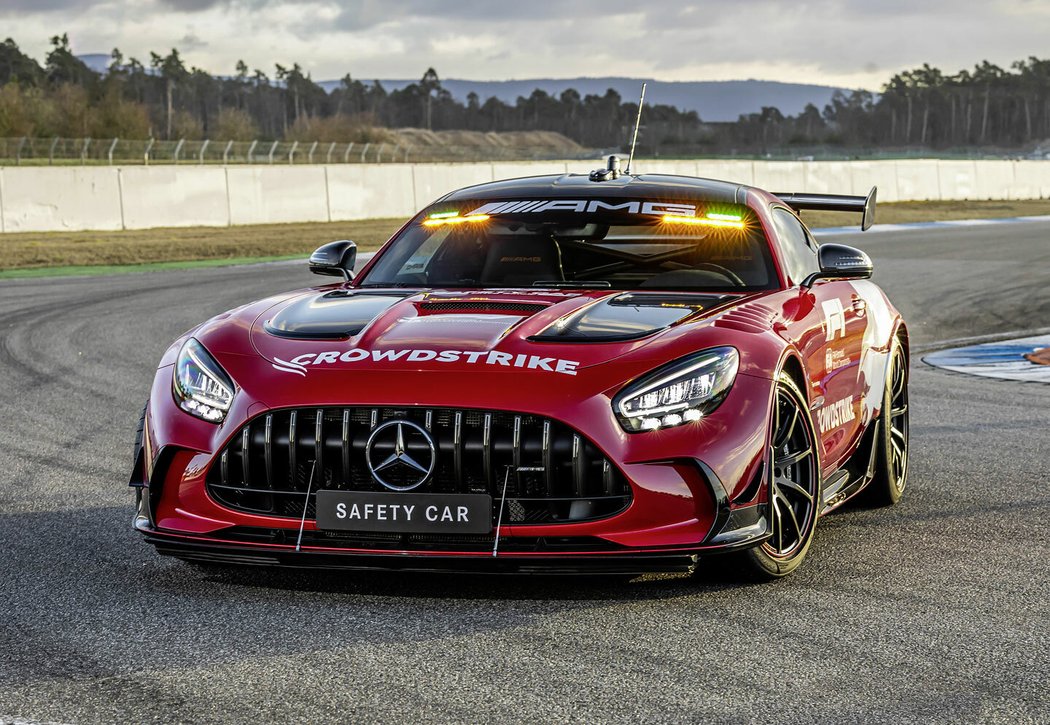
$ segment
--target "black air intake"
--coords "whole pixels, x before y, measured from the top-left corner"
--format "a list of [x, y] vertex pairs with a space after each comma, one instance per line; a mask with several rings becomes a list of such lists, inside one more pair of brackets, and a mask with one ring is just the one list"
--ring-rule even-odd
[[[207, 475], [207, 491], [221, 505], [243, 512], [300, 519], [314, 461], [318, 462], [311, 489], [380, 492], [389, 490], [374, 479], [367, 465], [365, 448], [372, 431], [387, 420], [404, 419], [423, 427], [433, 439], [437, 450], [434, 472], [413, 492], [459, 494], [488, 493], [497, 503], [507, 482], [504, 524], [539, 524], [572, 523], [611, 516], [625, 509], [632, 497], [625, 477], [588, 440], [564, 424], [537, 416], [496, 411], [416, 408], [372, 408], [351, 407], [280, 410], [261, 415], [243, 426], [213, 461]], [[315, 518], [313, 493], [307, 505], [307, 519]], [[499, 516], [494, 504], [493, 518]]]

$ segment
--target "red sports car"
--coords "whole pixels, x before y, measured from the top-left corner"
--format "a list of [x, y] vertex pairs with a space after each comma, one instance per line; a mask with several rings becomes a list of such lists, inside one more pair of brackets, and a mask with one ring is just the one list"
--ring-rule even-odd
[[139, 494], [134, 526], [162, 553], [198, 562], [384, 569], [597, 572], [683, 571], [710, 555], [729, 557], [734, 570], [775, 578], [793, 571], [808, 553], [818, 518], [864, 490], [874, 503], [896, 503], [905, 488], [908, 460], [908, 334], [900, 315], [870, 278], [872, 263], [863, 252], [836, 243], [819, 246], [796, 214], [801, 208], [857, 211], [866, 230], [874, 215], [874, 190], [866, 197], [770, 193], [738, 184], [690, 177], [622, 174], [614, 161], [592, 174], [531, 177], [472, 186], [444, 196], [406, 223], [355, 276], [356, 246], [350, 241], [327, 243], [309, 258], [313, 272], [341, 277], [332, 284], [281, 294], [212, 318], [173, 343], [160, 362], [143, 418], [131, 483]]

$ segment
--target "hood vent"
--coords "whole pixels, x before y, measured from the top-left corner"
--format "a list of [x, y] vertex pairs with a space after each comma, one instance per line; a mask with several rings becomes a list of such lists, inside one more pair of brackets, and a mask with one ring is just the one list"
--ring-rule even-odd
[[404, 292], [365, 293], [339, 290], [327, 293], [301, 297], [282, 308], [263, 327], [268, 333], [280, 337], [298, 339], [346, 339], [360, 333], [363, 328], [377, 316], [393, 305], [414, 293]]
[[603, 299], [557, 321], [539, 334], [528, 339], [535, 341], [587, 342], [622, 342], [641, 338], [653, 334], [726, 301], [730, 296], [711, 294], [678, 294], [630, 292]]
[[713, 324], [717, 327], [739, 330], [744, 332], [761, 333], [770, 330], [773, 321], [776, 317], [776, 312], [771, 308], [757, 302], [755, 303], [745, 304], [729, 311], [717, 319]]
[[421, 312], [432, 313], [489, 312], [493, 313], [531, 315], [546, 309], [546, 305], [533, 303], [478, 300], [437, 300], [418, 303], [417, 307]]

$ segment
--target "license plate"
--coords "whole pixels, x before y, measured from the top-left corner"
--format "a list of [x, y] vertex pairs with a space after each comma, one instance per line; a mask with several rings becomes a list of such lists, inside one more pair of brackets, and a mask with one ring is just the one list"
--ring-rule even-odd
[[484, 494], [449, 494], [375, 493], [321, 490], [316, 494], [316, 520], [318, 529], [372, 532], [405, 533], [440, 533], [483, 534], [492, 531], [492, 497]]

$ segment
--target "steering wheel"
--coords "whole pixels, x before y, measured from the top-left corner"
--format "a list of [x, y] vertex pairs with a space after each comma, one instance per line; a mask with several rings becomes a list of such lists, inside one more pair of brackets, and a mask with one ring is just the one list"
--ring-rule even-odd
[[746, 287], [747, 283], [743, 280], [733, 271], [721, 265], [708, 262], [702, 262], [692, 266], [693, 269], [710, 271], [725, 277], [729, 279], [734, 285]]

